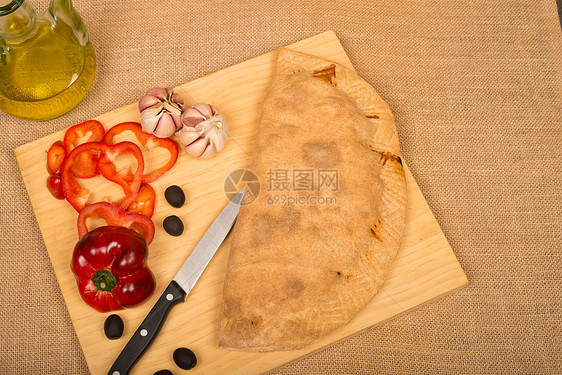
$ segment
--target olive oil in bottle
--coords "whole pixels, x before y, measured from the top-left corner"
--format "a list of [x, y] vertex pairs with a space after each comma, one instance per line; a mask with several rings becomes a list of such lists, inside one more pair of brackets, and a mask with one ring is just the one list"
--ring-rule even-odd
[[[80, 33], [75, 30], [60, 17], [49, 13], [44, 17], [36, 19], [32, 8], [20, 0], [13, 0], [21, 5], [15, 10], [3, 16], [0, 9], [0, 110], [15, 116], [32, 120], [48, 120], [67, 113], [83, 99], [92, 84], [95, 72], [95, 58], [92, 46], [85, 35], [79, 40]], [[66, 1], [72, 11], [70, 2]]]

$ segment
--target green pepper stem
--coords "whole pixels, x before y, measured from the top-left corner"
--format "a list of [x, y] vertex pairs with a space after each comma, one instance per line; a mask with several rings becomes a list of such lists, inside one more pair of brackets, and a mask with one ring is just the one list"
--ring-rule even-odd
[[115, 277], [110, 271], [106, 270], [100, 270], [95, 273], [92, 279], [92, 281], [98, 291], [102, 291], [111, 292], [115, 285], [117, 281]]

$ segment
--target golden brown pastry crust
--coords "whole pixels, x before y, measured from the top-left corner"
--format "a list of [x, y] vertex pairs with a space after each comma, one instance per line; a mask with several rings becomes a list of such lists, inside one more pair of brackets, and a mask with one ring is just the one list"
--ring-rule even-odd
[[[219, 345], [224, 348], [249, 351], [289, 350], [302, 348], [345, 324], [370, 301], [381, 288], [400, 246], [406, 210], [406, 185], [400, 157], [398, 138], [391, 111], [374, 89], [354, 72], [338, 64], [313, 56], [295, 52], [281, 47], [278, 51], [276, 71], [263, 106], [252, 169], [260, 178], [261, 192], [255, 201], [241, 209], [234, 231], [224, 290], [219, 327]], [[294, 205], [272, 204], [267, 173], [276, 169], [337, 170], [339, 182], [337, 191], [326, 188], [313, 191], [285, 191], [285, 196], [331, 196], [337, 198], [337, 204], [310, 204]]]

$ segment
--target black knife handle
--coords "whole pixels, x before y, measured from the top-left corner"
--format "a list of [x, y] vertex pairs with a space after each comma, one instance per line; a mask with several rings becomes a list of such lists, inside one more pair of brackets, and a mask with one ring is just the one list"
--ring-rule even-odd
[[131, 368], [149, 346], [159, 331], [170, 310], [176, 303], [185, 301], [187, 293], [173, 280], [168, 286], [129, 341], [120, 354], [109, 371], [107, 375], [124, 375], [128, 374]]

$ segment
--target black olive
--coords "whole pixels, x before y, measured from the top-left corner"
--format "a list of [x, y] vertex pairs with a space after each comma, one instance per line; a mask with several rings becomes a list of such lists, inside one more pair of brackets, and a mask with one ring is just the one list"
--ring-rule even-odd
[[178, 208], [182, 207], [185, 202], [186, 197], [184, 192], [180, 187], [176, 185], [172, 185], [165, 190], [165, 198], [170, 205], [174, 207]]
[[173, 375], [173, 374], [170, 370], [164, 369], [165, 370], [160, 370], [154, 373], [153, 375]]
[[112, 339], [117, 339], [121, 337], [123, 333], [124, 329], [124, 325], [123, 321], [120, 316], [116, 314], [111, 314], [113, 315], [108, 316], [104, 324], [104, 331], [107, 338]]
[[190, 349], [184, 348], [179, 348], [174, 351], [173, 356], [174, 362], [181, 368], [187, 370], [192, 369], [197, 363], [197, 359], [194, 353]]
[[171, 235], [174, 236], [178, 236], [182, 234], [183, 233], [184, 227], [183, 223], [180, 218], [174, 215], [173, 215], [166, 217], [163, 222], [163, 226], [166, 232]]

